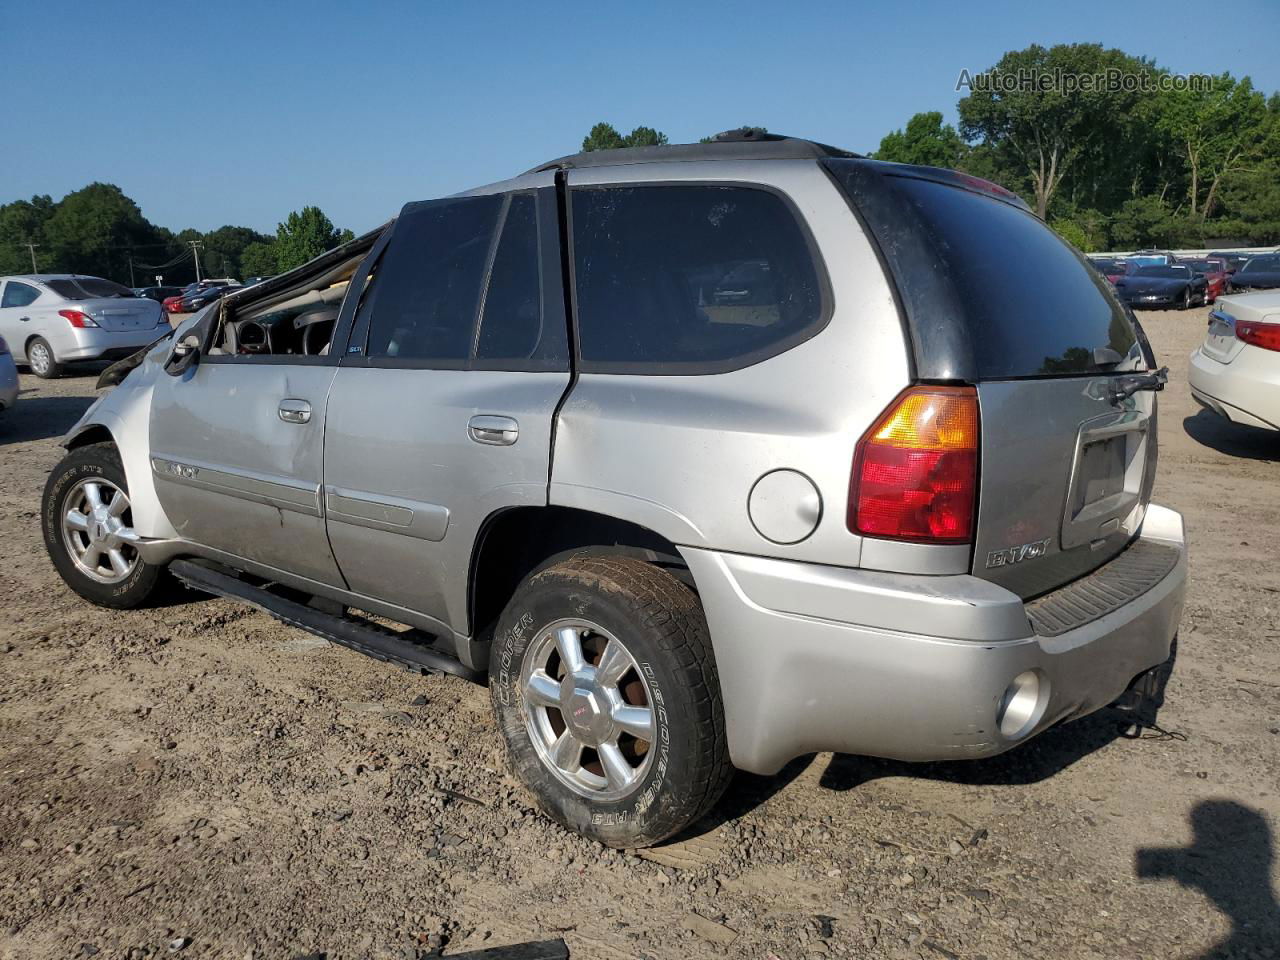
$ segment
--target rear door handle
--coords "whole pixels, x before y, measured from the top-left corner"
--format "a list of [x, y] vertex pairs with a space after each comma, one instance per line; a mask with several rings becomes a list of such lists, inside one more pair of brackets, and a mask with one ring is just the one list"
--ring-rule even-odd
[[295, 424], [305, 424], [309, 422], [311, 415], [311, 406], [309, 402], [301, 399], [289, 398], [281, 401], [278, 410], [279, 417], [283, 422]]
[[26, 316], [18, 318], [20, 322], [29, 322], [31, 318], [27, 316]]
[[507, 416], [477, 415], [470, 418], [468, 431], [471, 439], [479, 443], [493, 445], [512, 445], [518, 440], [518, 424], [516, 420]]

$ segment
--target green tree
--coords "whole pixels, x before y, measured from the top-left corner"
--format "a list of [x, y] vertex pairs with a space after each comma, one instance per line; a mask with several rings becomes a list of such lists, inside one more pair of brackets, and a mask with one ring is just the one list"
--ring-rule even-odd
[[157, 243], [163, 243], [155, 227], [146, 221], [137, 205], [114, 184], [93, 183], [64, 197], [56, 206], [44, 225], [44, 236], [47, 247], [41, 262], [42, 271], [60, 271], [99, 275], [127, 281], [130, 251], [137, 249], [152, 250]]
[[0, 274], [19, 274], [31, 271], [32, 252], [27, 244], [37, 244], [35, 252], [37, 267], [43, 269], [42, 260], [47, 260], [44, 239], [44, 225], [52, 214], [55, 205], [49, 195], [34, 196], [29, 202], [21, 200], [0, 206]]
[[605, 122], [594, 124], [589, 133], [583, 140], [581, 148], [583, 152], [631, 147], [665, 145], [668, 141], [666, 134], [650, 127], [638, 126], [625, 136], [621, 135], [613, 125]]
[[979, 141], [992, 147], [1002, 163], [1019, 170], [1029, 181], [1037, 214], [1044, 218], [1055, 195], [1072, 169], [1090, 156], [1102, 157], [1101, 145], [1115, 136], [1116, 126], [1144, 96], [1143, 92], [1098, 84], [1072, 89], [1056, 80], [1061, 77], [1101, 76], [1112, 70], [1127, 73], [1153, 72], [1153, 63], [1098, 44], [1069, 44], [1045, 48], [1038, 45], [1006, 53], [990, 72], [1012, 78], [1035, 77], [1037, 81], [981, 88], [974, 85], [957, 106], [961, 122], [960, 133], [970, 141]]
[[904, 129], [895, 131], [885, 136], [873, 157], [878, 160], [923, 165], [953, 169], [959, 167], [965, 151], [965, 144], [953, 126], [943, 122], [942, 112], [932, 111], [917, 113], [911, 117]]
[[240, 254], [240, 263], [241, 277], [274, 275], [278, 269], [278, 258], [274, 239], [268, 239], [264, 242], [254, 242], [247, 245]]
[[284, 272], [300, 265], [355, 237], [350, 230], [338, 230], [318, 207], [306, 206], [302, 210], [290, 213], [286, 220], [278, 225], [275, 246], [277, 258], [276, 265], [278, 272]]
[[252, 274], [243, 265], [243, 253], [252, 244], [269, 244], [273, 239], [247, 227], [227, 225], [204, 235], [204, 248], [201, 254], [202, 266], [209, 277], [239, 277]]
[[1268, 147], [1275, 148], [1270, 136], [1272, 126], [1265, 97], [1253, 88], [1248, 77], [1238, 81], [1225, 72], [1214, 78], [1210, 88], [1174, 90], [1161, 95], [1156, 128], [1168, 135], [1181, 154], [1188, 174], [1187, 197], [1190, 211], [1204, 219], [1211, 214], [1217, 201], [1224, 177], [1265, 153]]

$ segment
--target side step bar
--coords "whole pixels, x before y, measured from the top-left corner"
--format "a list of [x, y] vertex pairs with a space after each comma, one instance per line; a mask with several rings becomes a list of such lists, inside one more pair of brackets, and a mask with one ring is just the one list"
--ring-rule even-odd
[[475, 682], [481, 681], [481, 674], [468, 668], [453, 658], [419, 644], [402, 639], [389, 632], [360, 624], [340, 616], [332, 615], [278, 595], [195, 561], [173, 560], [168, 569], [181, 581], [195, 589], [246, 603], [285, 623], [382, 661], [398, 664], [415, 671], [442, 672]]

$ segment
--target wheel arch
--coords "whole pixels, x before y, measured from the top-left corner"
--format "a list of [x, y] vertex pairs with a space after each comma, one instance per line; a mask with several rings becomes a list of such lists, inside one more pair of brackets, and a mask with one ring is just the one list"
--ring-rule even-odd
[[468, 619], [473, 638], [487, 644], [496, 621], [521, 582], [531, 574], [565, 558], [586, 552], [638, 558], [663, 569], [697, 590], [684, 559], [676, 545], [652, 529], [623, 518], [573, 507], [548, 505], [505, 508], [490, 515], [483, 524], [473, 547], [468, 579]]

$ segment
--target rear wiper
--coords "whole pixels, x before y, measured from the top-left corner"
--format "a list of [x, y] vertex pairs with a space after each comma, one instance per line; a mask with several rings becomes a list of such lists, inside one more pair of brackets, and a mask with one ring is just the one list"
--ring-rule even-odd
[[1124, 375], [1107, 380], [1108, 398], [1112, 404], [1118, 404], [1140, 390], [1162, 391], [1168, 380], [1168, 367], [1163, 367], [1158, 370], [1150, 373]]

